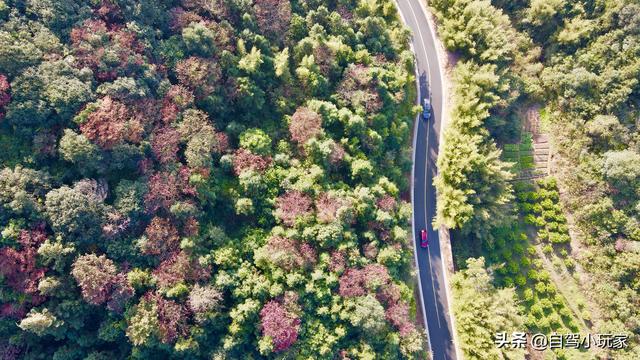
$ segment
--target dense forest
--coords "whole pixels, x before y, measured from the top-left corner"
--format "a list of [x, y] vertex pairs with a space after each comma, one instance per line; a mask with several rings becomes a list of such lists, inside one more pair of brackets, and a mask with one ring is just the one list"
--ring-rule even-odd
[[[498, 353], [491, 345], [493, 331], [566, 332], [627, 334], [629, 338], [628, 348], [599, 354], [614, 359], [640, 359], [640, 151], [639, 106], [640, 96], [640, 3], [631, 0], [571, 1], [434, 0], [429, 2], [438, 20], [440, 37], [457, 61], [452, 71], [453, 88], [451, 119], [439, 160], [437, 223], [454, 228], [454, 256], [461, 272], [453, 279], [454, 305], [462, 351], [468, 359], [523, 358], [521, 353]], [[550, 136], [553, 152], [550, 178], [534, 181], [520, 181], [512, 163], [504, 160], [502, 149], [524, 137], [522, 112], [529, 108], [539, 109], [540, 126]], [[558, 350], [544, 358], [575, 359], [595, 358], [593, 353]], [[573, 293], [557, 274], [564, 272], [570, 274], [581, 290]], [[478, 303], [490, 304], [496, 299], [517, 312], [509, 314], [498, 308], [473, 306]]]
[[413, 58], [407, 46], [409, 35], [400, 23], [391, 0], [364, 1], [276, 0], [0, 0], [0, 353], [2, 359], [253, 359], [257, 358], [384, 359], [424, 357], [424, 332], [416, 325], [410, 259], [408, 185], [410, 131], [414, 114]]

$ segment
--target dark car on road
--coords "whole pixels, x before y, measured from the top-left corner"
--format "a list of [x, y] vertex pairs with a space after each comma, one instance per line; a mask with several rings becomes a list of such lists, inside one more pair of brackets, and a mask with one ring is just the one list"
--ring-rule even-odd
[[428, 237], [427, 233], [425, 229], [422, 229], [421, 232], [421, 242], [420, 244], [422, 248], [426, 248], [428, 245]]
[[426, 97], [423, 101], [423, 109], [422, 116], [425, 121], [427, 121], [430, 119], [431, 115], [431, 104], [429, 99], [427, 98]]

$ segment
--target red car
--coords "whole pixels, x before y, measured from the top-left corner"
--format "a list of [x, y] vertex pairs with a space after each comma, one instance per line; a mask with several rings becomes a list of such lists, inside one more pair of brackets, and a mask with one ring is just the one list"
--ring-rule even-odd
[[425, 229], [422, 229], [421, 232], [421, 242], [420, 244], [422, 248], [426, 248], [428, 245], [428, 238], [427, 233]]

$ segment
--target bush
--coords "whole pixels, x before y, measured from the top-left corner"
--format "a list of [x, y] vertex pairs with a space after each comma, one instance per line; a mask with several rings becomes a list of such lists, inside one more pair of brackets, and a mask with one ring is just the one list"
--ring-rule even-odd
[[568, 307], [564, 306], [559, 309], [559, 313], [562, 318], [567, 320], [571, 319], [572, 315], [573, 315], [571, 311]]
[[513, 252], [517, 255], [522, 255], [524, 252], [524, 246], [518, 243], [513, 246]]
[[550, 276], [549, 272], [545, 270], [541, 270], [540, 273], [539, 278], [541, 281], [548, 282], [550, 281]]
[[550, 299], [545, 298], [540, 300], [540, 306], [544, 309], [546, 313], [550, 312], [553, 308], [553, 304]]
[[514, 286], [514, 282], [512, 278], [507, 276], [503, 278], [503, 283], [504, 287], [512, 287]]
[[537, 326], [541, 331], [546, 332], [550, 329], [550, 320], [546, 317], [541, 317], [536, 323]]
[[530, 313], [534, 315], [539, 316], [543, 315], [544, 311], [544, 310], [540, 304], [538, 303], [536, 303], [532, 305], [530, 309]]
[[548, 255], [549, 253], [550, 255], [553, 251], [553, 247], [549, 244], [545, 245], [542, 249], [544, 253]]
[[519, 273], [520, 272], [520, 268], [518, 262], [511, 260], [510, 260], [507, 265], [507, 266], [509, 273], [514, 275]]
[[561, 317], [557, 314], [551, 314], [549, 318], [549, 320], [551, 327], [555, 330], [559, 329], [562, 325], [562, 321]]
[[534, 294], [532, 289], [528, 288], [523, 291], [523, 299], [527, 302], [532, 302], [534, 299]]

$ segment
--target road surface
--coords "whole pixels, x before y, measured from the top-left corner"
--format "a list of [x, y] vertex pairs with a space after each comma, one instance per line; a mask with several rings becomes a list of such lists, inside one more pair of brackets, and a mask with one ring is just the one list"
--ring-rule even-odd
[[[431, 226], [431, 220], [435, 213], [436, 202], [435, 189], [432, 182], [436, 172], [436, 164], [440, 131], [443, 115], [443, 86], [441, 70], [438, 61], [435, 41], [436, 37], [428, 23], [424, 8], [420, 5], [420, 0], [396, 0], [403, 20], [412, 33], [412, 45], [416, 60], [419, 92], [419, 105], [427, 95], [432, 102], [433, 116], [429, 122], [425, 122], [420, 115], [417, 119], [414, 129], [413, 164], [413, 193], [412, 198], [414, 235], [421, 296], [423, 303], [423, 313], [425, 316], [433, 360], [457, 359], [447, 296], [444, 263], [441, 255], [438, 231]], [[427, 229], [429, 245], [426, 249], [420, 247], [420, 233], [421, 229]]]

